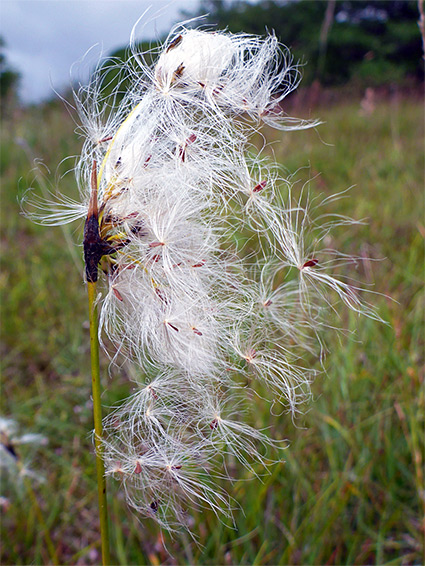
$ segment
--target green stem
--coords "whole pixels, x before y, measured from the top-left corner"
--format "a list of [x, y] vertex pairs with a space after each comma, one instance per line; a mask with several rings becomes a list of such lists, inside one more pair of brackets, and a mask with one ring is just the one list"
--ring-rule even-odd
[[93, 406], [95, 437], [96, 459], [100, 524], [102, 555], [102, 564], [106, 566], [110, 564], [110, 547], [109, 542], [108, 519], [105, 472], [103, 458], [102, 433], [102, 420], [101, 397], [100, 379], [99, 356], [98, 325], [98, 321], [96, 301], [96, 282], [87, 282], [88, 289], [89, 307], [90, 333], [92, 382]]

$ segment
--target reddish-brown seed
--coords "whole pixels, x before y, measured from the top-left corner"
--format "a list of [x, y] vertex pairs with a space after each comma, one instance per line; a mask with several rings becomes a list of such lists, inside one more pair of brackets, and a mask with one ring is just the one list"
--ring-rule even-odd
[[164, 243], [162, 242], [155, 241], [150, 243], [149, 242], [149, 247], [152, 248], [154, 248], [159, 247], [164, 245]]
[[218, 86], [217, 87], [213, 89], [212, 93], [214, 96], [218, 96], [222, 90], [223, 88], [224, 87], [220, 85]]
[[216, 429], [218, 426], [218, 419], [214, 419], [210, 424], [211, 425], [209, 425], [212, 430]]
[[98, 141], [99, 145], [101, 143], [107, 142], [105, 141], [109, 141], [113, 139], [113, 136], [110, 136], [106, 137]]
[[264, 307], [268, 307], [272, 304], [272, 300], [270, 299], [269, 299], [263, 303]]
[[123, 302], [123, 298], [118, 290], [113, 286], [112, 285], [112, 290], [117, 299], [118, 299], [122, 302]]
[[197, 329], [198, 328], [193, 327], [192, 329], [195, 334], [199, 336], [202, 336], [203, 335], [202, 332]]
[[205, 260], [202, 260], [198, 263], [191, 266], [194, 268], [201, 267], [205, 265]]
[[151, 159], [152, 155], [149, 155], [145, 160], [143, 167], [146, 168], [148, 164]]
[[245, 357], [245, 359], [248, 363], [252, 360], [256, 358], [257, 354], [257, 353], [255, 349], [250, 349], [247, 353]]
[[318, 264], [318, 260], [314, 258], [310, 260], [306, 261], [302, 267], [302, 269], [306, 268], [307, 267], [313, 267], [317, 265]]
[[168, 301], [164, 294], [163, 294], [159, 288], [155, 288], [155, 292], [160, 299], [160, 300], [166, 304], [168, 304]]
[[179, 329], [171, 323], [167, 321], [166, 320], [166, 324], [168, 324], [171, 328], [177, 332], [179, 332]]
[[263, 189], [264, 189], [267, 184], [267, 181], [262, 181], [256, 185], [253, 189], [254, 194], [255, 193], [259, 192]]
[[148, 388], [154, 398], [154, 399], [158, 399], [158, 396], [155, 391], [154, 388], [153, 389], [150, 385], [146, 388]]
[[134, 471], [135, 474], [140, 474], [142, 472], [142, 468], [140, 463], [141, 462], [137, 461], [136, 467]]
[[185, 68], [183, 64], [180, 64], [174, 72], [174, 79], [181, 77]]

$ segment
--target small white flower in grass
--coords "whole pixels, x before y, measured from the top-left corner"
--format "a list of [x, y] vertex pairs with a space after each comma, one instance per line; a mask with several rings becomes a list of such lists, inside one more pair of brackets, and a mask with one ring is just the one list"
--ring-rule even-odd
[[38, 473], [33, 471], [32, 466], [33, 452], [40, 446], [45, 446], [48, 442], [46, 437], [40, 434], [34, 433], [29, 433], [19, 434], [19, 425], [12, 419], [0, 417], [0, 468], [4, 468], [7, 472], [7, 479], [14, 483], [18, 482], [18, 486], [21, 479], [27, 477], [39, 482], [45, 482], [43, 476]]

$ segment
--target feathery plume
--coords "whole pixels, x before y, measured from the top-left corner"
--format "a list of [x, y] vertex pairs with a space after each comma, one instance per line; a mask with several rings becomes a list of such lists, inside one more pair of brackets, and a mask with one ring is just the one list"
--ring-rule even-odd
[[[86, 137], [77, 175], [83, 204], [61, 198], [50, 216], [41, 217], [42, 202], [36, 199], [33, 217], [44, 224], [58, 224], [63, 210], [63, 222], [85, 216], [85, 252], [87, 281], [97, 281], [99, 267], [106, 285], [100, 303], [100, 340], [103, 332], [116, 346], [114, 358], [119, 355], [138, 367], [137, 392], [106, 418], [103, 445], [106, 473], [121, 479], [130, 505], [169, 530], [188, 523], [188, 506], [209, 507], [230, 517], [234, 502], [211, 480], [231, 476], [226, 458], [235, 459], [256, 475], [259, 463], [265, 466], [274, 461], [267, 452], [283, 449], [286, 442], [271, 440], [265, 430], [256, 430], [253, 413], [245, 423], [252, 396], [285, 405], [293, 414], [307, 397], [315, 371], [303, 366], [302, 353], [314, 350], [327, 308], [336, 309], [335, 297], [354, 310], [379, 318], [362, 300], [360, 290], [328, 273], [328, 268], [347, 258], [319, 248], [333, 223], [327, 218], [322, 229], [311, 220], [309, 208], [293, 200], [291, 184], [283, 178], [277, 165], [254, 153], [249, 138], [263, 123], [281, 130], [312, 128], [319, 123], [286, 117], [281, 102], [299, 83], [299, 71], [273, 34], [264, 39], [251, 35], [204, 31], [177, 26], [164, 43], [154, 66], [148, 66], [136, 47], [127, 68], [131, 81], [117, 108], [104, 106], [101, 71], [95, 73], [92, 83], [75, 95]], [[335, 217], [334, 225], [347, 224], [347, 218]], [[298, 278], [283, 282], [291, 269]]]

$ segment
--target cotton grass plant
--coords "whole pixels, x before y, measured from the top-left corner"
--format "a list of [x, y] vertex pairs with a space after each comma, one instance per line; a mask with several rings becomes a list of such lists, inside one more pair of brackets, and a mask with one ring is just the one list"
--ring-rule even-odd
[[[222, 479], [232, 479], [233, 461], [239, 461], [253, 476], [280, 459], [287, 442], [253, 426], [252, 414], [257, 403], [269, 403], [272, 414], [283, 409], [295, 415], [310, 393], [310, 385], [317, 372], [303, 361], [306, 353], [325, 350], [319, 332], [326, 326], [329, 309], [338, 312], [342, 305], [377, 319], [373, 309], [362, 300], [362, 291], [352, 282], [336, 278], [330, 271], [351, 260], [327, 248], [331, 228], [350, 223], [346, 217], [312, 216], [308, 199], [293, 198], [291, 183], [283, 178], [281, 169], [252, 146], [250, 139], [265, 124], [283, 131], [315, 127], [319, 123], [295, 119], [284, 114], [281, 101], [298, 85], [299, 71], [273, 34], [267, 37], [204, 31], [180, 25], [173, 29], [150, 67], [133, 42], [133, 54], [125, 68], [130, 79], [124, 92], [120, 83], [111, 97], [121, 101], [111, 107], [104, 98], [102, 66], [94, 74], [92, 82], [75, 95], [85, 140], [76, 173], [82, 201], [74, 203], [63, 197], [55, 203], [36, 200], [31, 216], [42, 224], [57, 225], [85, 217], [84, 248], [89, 296], [95, 427], [103, 560], [109, 562], [105, 476], [112, 476], [122, 482], [128, 503], [139, 513], [158, 522], [163, 529], [191, 528], [191, 509], [209, 507], [231, 525], [236, 502], [222, 489]], [[113, 363], [132, 365], [136, 392], [108, 415], [102, 425], [100, 397], [99, 345], [107, 342], [116, 346], [110, 353]], [[96, 289], [99, 273], [103, 289]]]

